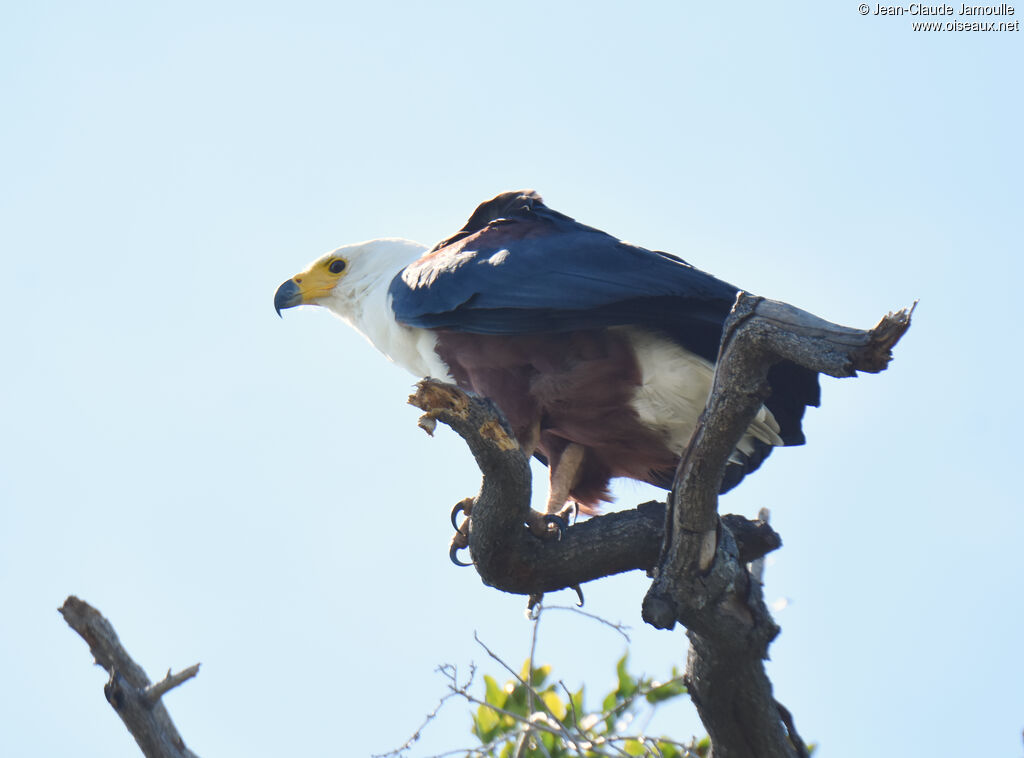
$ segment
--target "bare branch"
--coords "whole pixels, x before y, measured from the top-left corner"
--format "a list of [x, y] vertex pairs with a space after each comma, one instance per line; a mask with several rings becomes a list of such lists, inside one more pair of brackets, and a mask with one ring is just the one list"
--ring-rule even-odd
[[173, 676], [168, 671], [168, 677], [156, 685], [152, 684], [145, 672], [126, 651], [109, 621], [87, 603], [73, 596], [69, 596], [59, 610], [66, 621], [88, 644], [96, 663], [108, 672], [109, 678], [103, 690], [107, 700], [118, 714], [147, 758], [198, 758], [185, 745], [160, 698], [167, 691], [197, 674], [199, 665], [195, 665]]
[[883, 371], [891, 358], [891, 349], [909, 327], [912, 309], [886, 315], [872, 330], [863, 331], [837, 326], [793, 307], [741, 293], [723, 331], [722, 345], [708, 403], [676, 472], [663, 549], [655, 579], [643, 602], [643, 619], [659, 628], [672, 628], [678, 621], [686, 626], [691, 643], [687, 667], [687, 687], [710, 736], [716, 758], [756, 755], [768, 758], [791, 758], [805, 753], [789, 713], [775, 701], [763, 664], [769, 644], [779, 631], [764, 603], [760, 581], [749, 573], [728, 523], [718, 517], [718, 491], [729, 455], [769, 395], [768, 372], [777, 362], [788, 361], [837, 377], [854, 376], [857, 371]]
[[[659, 559], [664, 533], [666, 504], [648, 501], [631, 510], [610, 513], [568, 527], [560, 540], [543, 540], [534, 536], [524, 526], [530, 506], [531, 482], [529, 462], [517, 445], [510, 444], [511, 433], [502, 415], [489, 401], [467, 394], [456, 386], [433, 380], [422, 380], [408, 402], [425, 411], [425, 418], [447, 424], [465, 440], [484, 476], [480, 492], [473, 501], [468, 528], [468, 540], [474, 566], [485, 584], [507, 592], [539, 597], [543, 594], [628, 570], [652, 571]], [[736, 527], [736, 540], [747, 562], [778, 547], [782, 541], [765, 523], [749, 522], [741, 516], [729, 516], [730, 524]]]
[[177, 674], [172, 674], [170, 669], [164, 679], [146, 688], [143, 693], [146, 700], [152, 705], [156, 703], [165, 693], [178, 686], [189, 679], [194, 677], [199, 673], [200, 664], [197, 663], [183, 670]]
[[425, 411], [425, 417], [450, 425], [467, 443], [484, 475], [481, 489], [474, 502], [468, 529], [468, 542], [474, 565], [484, 583], [509, 592], [526, 595], [538, 595], [623, 571], [655, 566], [664, 522], [664, 506], [657, 504], [590, 520], [570, 527], [560, 540], [538, 540], [524, 526], [530, 509], [531, 477], [529, 463], [499, 411], [488, 401], [469, 395], [453, 385], [423, 379], [408, 402]]
[[[425, 728], [436, 718], [447, 701], [454, 697], [464, 697], [475, 677], [475, 666], [470, 665], [470, 672], [464, 685], [458, 685], [457, 669], [451, 664], [444, 664], [435, 670], [441, 673], [449, 680], [449, 692], [440, 698], [436, 706], [424, 719], [420, 726], [400, 747], [385, 753], [372, 755], [371, 758], [396, 758], [409, 749], [420, 739]], [[464, 750], [457, 750], [452, 753], [464, 753]]]
[[598, 615], [587, 612], [578, 607], [572, 606], [558, 606], [544, 605], [542, 610], [546, 611], [559, 610], [572, 612], [599, 622], [609, 627], [621, 635], [628, 644], [632, 641], [628, 633], [629, 627], [621, 623], [612, 622]]

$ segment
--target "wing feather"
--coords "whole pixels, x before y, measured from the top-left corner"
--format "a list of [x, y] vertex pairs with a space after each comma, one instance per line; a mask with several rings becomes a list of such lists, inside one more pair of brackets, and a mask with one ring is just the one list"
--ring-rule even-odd
[[493, 334], [518, 334], [636, 324], [667, 331], [677, 338], [689, 329], [714, 331], [714, 339], [696, 339], [700, 353], [713, 361], [722, 322], [735, 299], [737, 288], [693, 267], [677, 257], [626, 243], [548, 208], [534, 192], [504, 193], [479, 207], [462, 231], [438, 244], [397, 276], [389, 288], [397, 320], [411, 326]]
[[[629, 244], [547, 207], [536, 192], [528, 190], [501, 194], [478, 207], [462, 230], [444, 240], [398, 274], [388, 288], [396, 320], [409, 326], [484, 334], [513, 335], [584, 330], [627, 325], [639, 326], [661, 333], [713, 364], [717, 358], [722, 326], [736, 298], [738, 288], [696, 268], [677, 256]], [[819, 405], [817, 373], [784, 361], [768, 374], [773, 393], [766, 403], [781, 427], [780, 435], [786, 444], [802, 444], [801, 419], [806, 405]]]

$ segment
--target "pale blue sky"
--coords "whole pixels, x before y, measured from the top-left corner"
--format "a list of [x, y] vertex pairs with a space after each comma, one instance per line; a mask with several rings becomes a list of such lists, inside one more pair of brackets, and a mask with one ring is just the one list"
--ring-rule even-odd
[[[517, 664], [529, 648], [522, 598], [497, 593], [447, 561], [448, 509], [479, 486], [472, 459], [448, 431], [428, 440], [404, 400], [413, 381], [325, 312], [303, 308], [278, 321], [271, 305], [276, 285], [329, 248], [381, 235], [433, 242], [459, 228], [478, 202], [508, 188], [535, 187], [553, 207], [633, 242], [677, 253], [726, 280], [857, 327], [921, 298], [915, 323], [887, 374], [823, 384], [823, 406], [807, 414], [807, 447], [781, 451], [723, 502], [722, 510], [751, 514], [768, 505], [786, 544], [767, 571], [768, 599], [789, 598], [769, 665], [778, 695], [825, 758], [877, 755], [1020, 755], [1024, 715], [1019, 444], [1017, 294], [1021, 277], [1021, 34], [912, 33], [909, 18], [861, 17], [854, 2], [689, 7], [679, 3], [77, 3], [43, 2], [7, 6], [0, 30], [0, 138], [3, 343], [8, 362], [0, 380], [0, 581], [5, 621], [0, 630], [0, 755], [137, 756], [136, 747], [101, 695], [104, 676], [54, 609], [72, 592], [101, 608], [150, 675], [202, 661], [201, 675], [166, 700], [189, 745], [201, 756], [367, 755], [400, 745], [443, 691], [436, 664], [486, 662], [471, 633]], [[538, 653], [571, 685], [609, 686], [622, 643], [612, 632], [568, 614], [547, 617]], [[647, 582], [639, 573], [586, 585], [587, 610], [633, 626], [635, 667], [657, 677], [685, 661], [685, 636], [645, 628], [638, 613]], [[467, 713], [456, 706], [428, 732], [419, 755], [469, 744]], [[629, 482], [617, 489], [625, 507], [653, 494]], [[701, 727], [683, 708], [687, 734]]]

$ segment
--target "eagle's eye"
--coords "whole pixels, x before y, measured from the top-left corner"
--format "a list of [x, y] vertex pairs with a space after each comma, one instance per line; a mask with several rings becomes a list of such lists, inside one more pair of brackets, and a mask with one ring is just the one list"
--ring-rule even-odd
[[336, 259], [329, 264], [329, 271], [334, 274], [340, 274], [346, 267], [346, 261], [342, 259]]

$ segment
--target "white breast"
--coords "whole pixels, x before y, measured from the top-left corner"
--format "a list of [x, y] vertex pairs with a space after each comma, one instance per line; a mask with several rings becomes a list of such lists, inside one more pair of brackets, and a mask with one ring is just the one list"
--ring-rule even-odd
[[436, 353], [437, 336], [429, 330], [401, 325], [396, 321], [386, 293], [372, 293], [366, 298], [359, 320], [349, 322], [381, 352], [393, 362], [403, 367], [418, 378], [429, 377], [449, 382], [453, 382], [447, 366]]
[[[634, 328], [626, 328], [625, 331], [634, 348], [641, 375], [641, 383], [633, 396], [633, 407], [643, 423], [663, 434], [670, 450], [678, 455], [686, 448], [710, 393], [714, 370], [712, 364], [664, 337]], [[772, 445], [784, 444], [778, 435], [779, 427], [771, 413], [763, 407], [738, 446], [739, 451], [748, 454], [752, 452], [750, 436]]]

